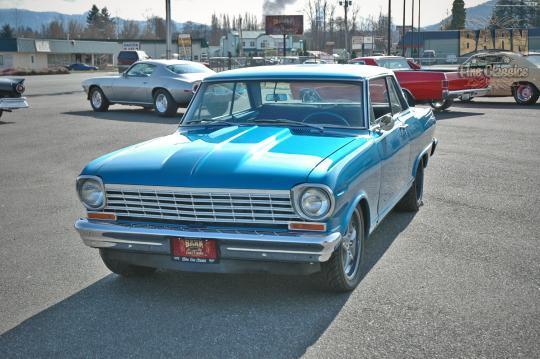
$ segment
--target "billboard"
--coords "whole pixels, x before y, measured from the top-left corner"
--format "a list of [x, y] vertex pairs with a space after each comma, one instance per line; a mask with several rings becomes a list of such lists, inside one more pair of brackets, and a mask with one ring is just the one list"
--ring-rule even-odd
[[281, 35], [285, 34], [292, 35], [303, 35], [303, 23], [304, 25], [303, 15], [267, 15], [265, 18], [265, 29], [267, 35]]

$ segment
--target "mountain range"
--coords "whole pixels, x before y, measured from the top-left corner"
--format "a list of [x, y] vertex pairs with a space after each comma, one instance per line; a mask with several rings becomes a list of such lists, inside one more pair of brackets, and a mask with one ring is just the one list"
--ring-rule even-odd
[[[70, 20], [74, 20], [84, 26], [86, 23], [86, 14], [65, 14], [57, 12], [42, 12], [20, 9], [11, 8], [9, 9], [0, 9], [0, 27], [6, 23], [15, 28], [20, 26], [29, 27], [34, 30], [41, 30], [41, 27], [55, 20], [62, 20], [66, 25]], [[498, 0], [490, 0], [479, 5], [467, 8], [466, 24], [466, 28], [474, 29], [483, 28], [488, 24], [494, 6]], [[423, 27], [424, 30], [440, 30], [442, 25], [449, 21], [450, 15], [438, 23]], [[178, 23], [173, 21], [173, 29], [180, 31], [182, 30], [184, 23]], [[127, 20], [120, 18], [114, 18], [120, 27]], [[145, 21], [137, 21], [141, 28], [145, 25]]]

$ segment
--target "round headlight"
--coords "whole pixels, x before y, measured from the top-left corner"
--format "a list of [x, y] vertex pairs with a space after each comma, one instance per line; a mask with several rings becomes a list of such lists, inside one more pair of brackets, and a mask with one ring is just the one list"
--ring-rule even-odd
[[305, 215], [310, 218], [314, 219], [318, 219], [323, 217], [328, 214], [331, 207], [331, 203], [330, 199], [328, 195], [324, 190], [317, 188], [307, 188], [302, 194], [300, 198], [300, 208]]
[[92, 210], [96, 210], [101, 208], [104, 204], [105, 198], [105, 194], [101, 182], [98, 180], [90, 178], [81, 179], [78, 185], [78, 193], [81, 201], [88, 209]]

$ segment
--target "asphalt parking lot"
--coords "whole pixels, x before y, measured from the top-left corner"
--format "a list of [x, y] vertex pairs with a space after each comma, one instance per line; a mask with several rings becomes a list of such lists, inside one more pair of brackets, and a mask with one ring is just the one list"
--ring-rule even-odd
[[101, 262], [96, 250], [84, 246], [73, 228], [74, 220], [85, 213], [75, 194], [74, 181], [85, 163], [107, 151], [173, 132], [181, 116], [166, 120], [146, 110], [114, 105], [108, 113], [93, 113], [79, 86], [81, 79], [90, 75], [79, 74], [72, 77], [36, 77], [26, 80], [31, 108], [3, 115], [0, 127], [0, 357], [193, 357], [272, 358], [276, 357], [405, 358], [455, 358], [459, 357], [534, 358], [540, 354], [540, 254], [538, 222], [540, 209], [540, 103], [530, 107], [516, 106], [512, 99], [475, 99], [471, 104], [457, 104], [438, 118], [439, 146], [426, 171], [424, 207], [415, 215], [393, 211], [367, 243], [369, 270], [355, 292], [337, 295], [322, 291], [312, 278], [262, 275], [210, 275], [161, 272], [148, 279], [124, 279], [110, 273]]

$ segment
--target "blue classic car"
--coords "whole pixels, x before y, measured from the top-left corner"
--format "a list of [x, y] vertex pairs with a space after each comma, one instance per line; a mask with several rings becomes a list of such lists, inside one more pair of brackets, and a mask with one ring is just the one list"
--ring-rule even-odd
[[113, 152], [90, 162], [77, 180], [77, 191], [88, 215], [74, 224], [85, 244], [99, 249], [104, 263], [111, 271], [124, 276], [150, 274], [157, 268], [202, 272], [261, 272], [319, 274], [331, 289], [342, 291], [353, 290], [360, 281], [364, 260], [364, 241], [396, 204], [404, 210], [417, 211], [422, 203], [424, 170], [438, 142], [433, 138], [436, 121], [431, 110], [409, 107], [392, 72], [383, 68], [373, 66], [313, 64], [250, 68], [214, 74], [203, 81], [175, 133]]

